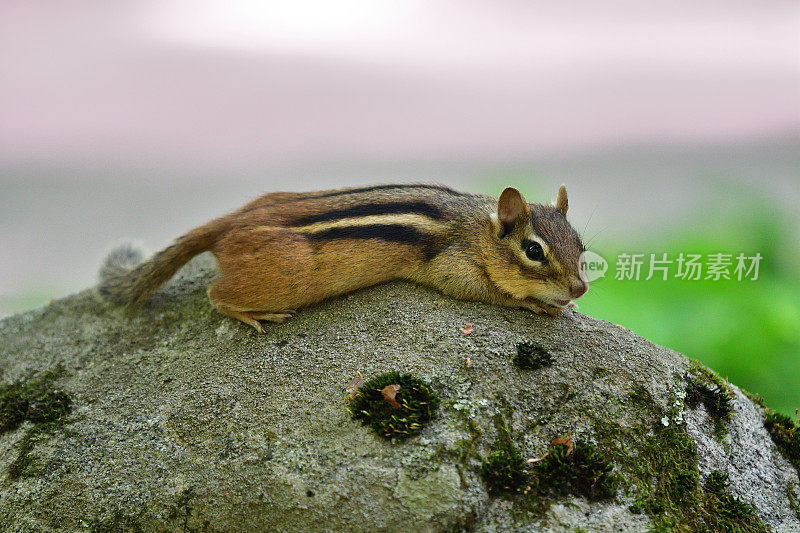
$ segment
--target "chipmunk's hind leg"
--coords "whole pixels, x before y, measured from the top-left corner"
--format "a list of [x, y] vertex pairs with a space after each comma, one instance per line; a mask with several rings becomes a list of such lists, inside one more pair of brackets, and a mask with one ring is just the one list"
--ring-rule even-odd
[[301, 297], [304, 291], [297, 288], [307, 286], [299, 281], [309, 279], [309, 258], [312, 253], [306, 238], [295, 231], [264, 226], [253, 228], [240, 228], [231, 231], [218, 241], [212, 251], [218, 262], [220, 274], [208, 289], [209, 298], [219, 311], [244, 322], [263, 334], [263, 329], [259, 321], [283, 322], [293, 314], [291, 310], [306, 304]]
[[236, 311], [223, 304], [215, 303], [216, 308], [222, 313], [229, 316], [237, 319], [251, 326], [259, 333], [264, 334], [265, 331], [260, 323], [255, 319], [242, 312]]
[[208, 290], [208, 295], [210, 299], [219, 312], [239, 320], [251, 326], [259, 333], [266, 333], [259, 321], [266, 321], [278, 323], [282, 323], [293, 315], [294, 310], [290, 310], [278, 312], [260, 310], [246, 309], [231, 304], [227, 302], [220, 297], [219, 283], [218, 282], [211, 285]]
[[278, 323], [282, 323], [293, 316], [296, 310], [287, 310], [279, 313], [272, 312], [252, 311], [244, 313], [253, 319], [261, 321], [266, 321]]

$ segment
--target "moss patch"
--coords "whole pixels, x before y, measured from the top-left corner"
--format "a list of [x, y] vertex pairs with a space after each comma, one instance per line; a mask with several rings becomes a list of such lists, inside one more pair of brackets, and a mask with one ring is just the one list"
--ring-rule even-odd
[[521, 342], [516, 345], [517, 353], [513, 359], [513, 363], [521, 369], [530, 370], [535, 370], [552, 365], [553, 359], [549, 352], [543, 347], [537, 343], [533, 342]]
[[705, 484], [705, 493], [702, 500], [705, 522], [710, 531], [769, 531], [756, 515], [752, 507], [726, 492], [728, 484], [728, 475], [718, 471], [712, 471], [706, 479]]
[[33, 463], [33, 459], [30, 453], [33, 449], [36, 439], [36, 435], [32, 431], [25, 434], [20, 442], [17, 452], [17, 456], [9, 465], [7, 469], [7, 481], [12, 482], [24, 477], [28, 472]]
[[764, 424], [776, 445], [781, 452], [792, 464], [800, 474], [800, 426], [796, 425], [789, 417], [771, 410], [767, 410]]
[[567, 445], [559, 444], [551, 447], [547, 456], [541, 461], [534, 465], [533, 476], [536, 489], [541, 494], [549, 494], [559, 496], [564, 496], [571, 494], [582, 496], [592, 501], [611, 498], [615, 495], [618, 483], [617, 477], [613, 472], [613, 464], [592, 443], [575, 443], [574, 450], [570, 454]]
[[[710, 516], [717, 516], [716, 524], [722, 527], [726, 526], [732, 523], [741, 526], [747, 525], [750, 531], [769, 531], [765, 526], [758, 527], [760, 521], [754, 512], [751, 506], [728, 494], [719, 495], [715, 495], [705, 501], [705, 505], [713, 510]], [[729, 527], [723, 531], [733, 530]], [[716, 525], [712, 523], [712, 527]]]
[[12, 482], [36, 473], [34, 457], [31, 453], [38, 441], [49, 435], [64, 423], [72, 408], [72, 400], [68, 394], [56, 388], [53, 382], [64, 373], [60, 368], [55, 370], [46, 372], [33, 379], [13, 383], [0, 388], [0, 434], [16, 429], [25, 421], [33, 422], [33, 427], [29, 428], [20, 440], [16, 458], [8, 464], [6, 482]]
[[571, 452], [566, 445], [560, 444], [553, 446], [542, 460], [535, 464], [529, 472], [525, 470], [526, 462], [511, 440], [504, 437], [499, 442], [495, 449], [482, 464], [481, 474], [491, 494], [523, 492], [532, 496], [551, 497], [562, 497], [572, 494], [585, 497], [592, 501], [611, 498], [616, 494], [617, 478], [613, 472], [613, 464], [590, 443], [578, 443]]
[[609, 419], [596, 420], [597, 436], [620, 470], [620, 483], [634, 499], [630, 512], [647, 514], [651, 520], [653, 529], [657, 531], [767, 531], [766, 527], [754, 513], [750, 506], [725, 492], [728, 478], [718, 471], [707, 476], [704, 490], [700, 484], [697, 450], [693, 440], [689, 437], [681, 420], [678, 406], [673, 406], [669, 412], [659, 407], [644, 387], [637, 387], [628, 397], [628, 405], [638, 416], [653, 421], [642, 426], [624, 427]]
[[521, 492], [530, 477], [525, 471], [526, 462], [518, 450], [509, 439], [502, 439], [496, 448], [483, 463], [481, 470], [481, 474], [490, 494], [496, 494], [504, 492]]
[[696, 409], [702, 403], [715, 424], [714, 435], [721, 440], [727, 433], [726, 422], [730, 421], [733, 411], [734, 394], [725, 381], [712, 371], [697, 361], [693, 361], [686, 375], [686, 395], [685, 402], [688, 408]]
[[[710, 531], [768, 531], [749, 505], [724, 492], [727, 486], [727, 476], [719, 472], [712, 472], [706, 480], [705, 491], [700, 488], [697, 466], [697, 454], [694, 444], [681, 427], [668, 427], [656, 431], [650, 443], [646, 439], [640, 463], [633, 462], [634, 481], [637, 491], [634, 503], [630, 508], [631, 512], [649, 514], [656, 530], [669, 531], [673, 530]], [[653, 485], [648, 489], [647, 477], [653, 479]]]
[[679, 517], [684, 516], [697, 506], [699, 495], [699, 473], [697, 463], [697, 453], [693, 442], [681, 427], [661, 427], [654, 425], [653, 435], [648, 435], [640, 428], [635, 438], [641, 438], [642, 449], [637, 460], [630, 460], [629, 465], [636, 489], [635, 503], [630, 508], [631, 512], [637, 513], [646, 512], [657, 525], [671, 525]]
[[[381, 437], [401, 440], [419, 434], [425, 424], [434, 418], [439, 405], [438, 395], [429, 384], [408, 374], [401, 375], [397, 372], [389, 372], [368, 380], [354, 395], [348, 404], [353, 419], [361, 420], [363, 424], [368, 425]], [[399, 408], [388, 402], [381, 391], [390, 385], [400, 385], [394, 399]]]
[[525, 469], [526, 463], [513, 441], [510, 425], [513, 418], [513, 409], [505, 397], [499, 393], [495, 395], [499, 403], [499, 408], [493, 419], [498, 436], [490, 454], [486, 459], [482, 461], [481, 474], [491, 494], [522, 492], [527, 489], [526, 484], [529, 480], [529, 476]]
[[706, 479], [705, 484], [705, 490], [710, 493], [717, 494], [722, 494], [727, 486], [728, 484], [728, 474], [715, 470], [710, 473]]
[[52, 383], [64, 372], [60, 370], [54, 370], [42, 374], [36, 378], [24, 382], [20, 381], [0, 388], [0, 434], [17, 429], [25, 420], [38, 424], [56, 421], [68, 414], [71, 408], [71, 398], [63, 391], [56, 389]]

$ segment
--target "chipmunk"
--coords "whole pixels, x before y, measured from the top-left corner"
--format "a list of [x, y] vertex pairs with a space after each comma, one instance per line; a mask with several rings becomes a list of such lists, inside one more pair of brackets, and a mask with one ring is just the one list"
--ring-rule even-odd
[[555, 315], [589, 289], [581, 266], [584, 247], [578, 234], [567, 221], [568, 198], [565, 186], [560, 186], [554, 206], [528, 203], [517, 189], [508, 186], [498, 198], [464, 193], [437, 185], [382, 185], [378, 186], [299, 193], [274, 193], [263, 195], [234, 212], [196, 228], [144, 262], [128, 248], [112, 252], [101, 269], [100, 293], [113, 303], [140, 304], [196, 255], [209, 250], [217, 259], [220, 275], [206, 291], [216, 309], [253, 327], [257, 332], [264, 333], [261, 321], [284, 322], [297, 309], [365, 287], [399, 279], [410, 280], [459, 299], [480, 301]]

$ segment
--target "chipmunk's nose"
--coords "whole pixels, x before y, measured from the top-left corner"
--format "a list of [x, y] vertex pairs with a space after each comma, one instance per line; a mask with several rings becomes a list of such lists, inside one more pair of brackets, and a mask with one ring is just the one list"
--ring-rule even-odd
[[588, 284], [582, 280], [577, 283], [572, 285], [570, 292], [571, 299], [576, 299], [581, 297], [583, 295], [588, 291]]

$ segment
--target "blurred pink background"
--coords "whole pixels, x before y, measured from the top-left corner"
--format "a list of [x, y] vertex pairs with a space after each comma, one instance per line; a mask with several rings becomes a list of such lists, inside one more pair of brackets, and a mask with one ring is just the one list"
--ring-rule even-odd
[[153, 250], [193, 226], [268, 190], [316, 188], [393, 181], [437, 181], [468, 189], [497, 193], [508, 181], [525, 180], [529, 191], [545, 192], [548, 201], [561, 181], [569, 185], [576, 227], [589, 221], [617, 239], [632, 228], [668, 224], [699, 192], [698, 175], [712, 175], [731, 184], [759, 184], [780, 208], [796, 214], [800, 193], [800, 4], [794, 1], [541, 3], [516, 1], [347, 1], [297, 0], [290, 2], [164, 0], [157, 2], [3, 2], [0, 11], [0, 316], [92, 284], [97, 263], [111, 243], [133, 236]]

